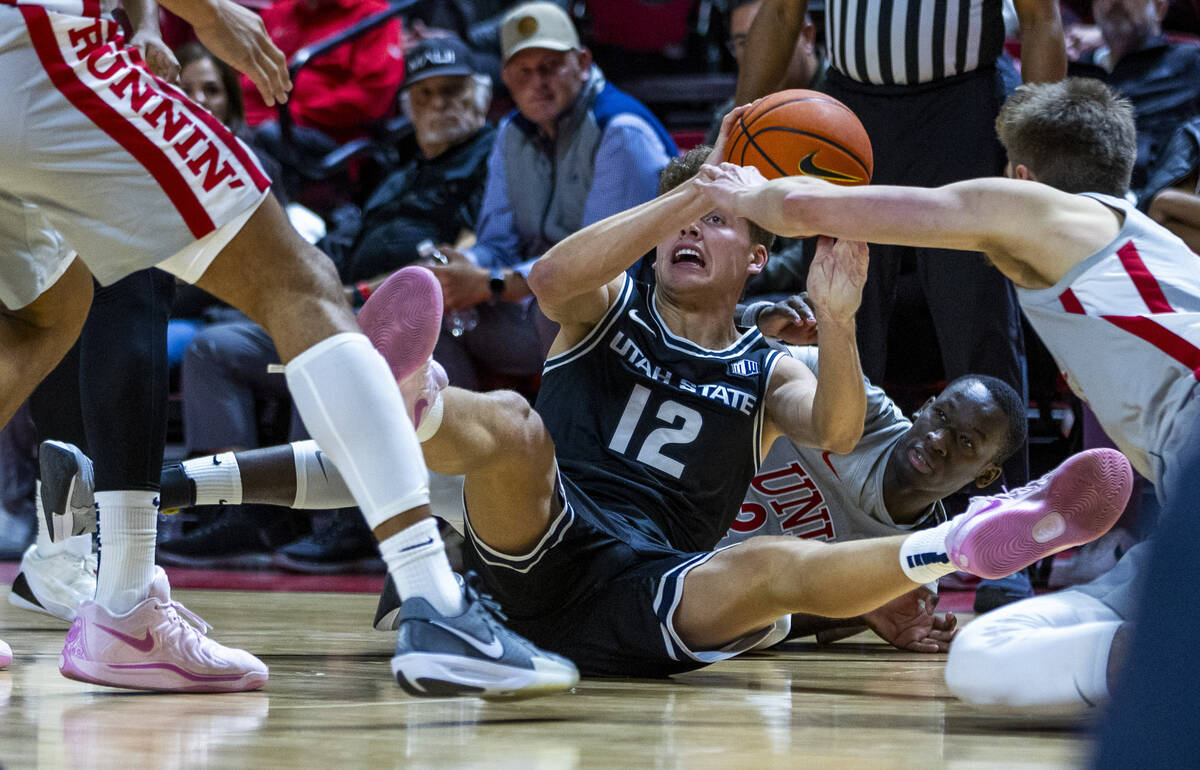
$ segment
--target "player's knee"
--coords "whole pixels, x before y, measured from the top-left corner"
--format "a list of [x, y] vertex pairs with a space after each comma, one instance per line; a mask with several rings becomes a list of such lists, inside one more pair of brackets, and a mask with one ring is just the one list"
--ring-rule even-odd
[[524, 396], [509, 390], [501, 390], [488, 393], [487, 397], [494, 402], [498, 439], [497, 449], [502, 453], [537, 460], [553, 456], [553, 444], [540, 417]]
[[1007, 635], [985, 618], [966, 625], [956, 636], [951, 646], [944, 673], [945, 681], [949, 690], [958, 698], [973, 705], [988, 706], [1018, 705], [1026, 686], [1021, 658], [1007, 643]]

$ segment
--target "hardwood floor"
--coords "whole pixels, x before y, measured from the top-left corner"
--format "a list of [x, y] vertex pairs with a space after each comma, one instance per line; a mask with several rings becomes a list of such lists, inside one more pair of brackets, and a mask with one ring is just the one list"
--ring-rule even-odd
[[272, 670], [264, 691], [232, 695], [142, 695], [62, 679], [56, 668], [66, 624], [9, 606], [6, 589], [0, 589], [0, 636], [13, 646], [16, 661], [0, 675], [0, 761], [6, 767], [122, 767], [127, 769], [201, 767], [459, 767], [540, 769], [598, 767], [968, 767], [1077, 766], [1087, 761], [1087, 740], [1081, 728], [1029, 718], [983, 714], [954, 701], [941, 680], [941, 658], [895, 651], [865, 634], [827, 648], [795, 643], [784, 652], [749, 656], [668, 680], [586, 680], [571, 693], [513, 704], [491, 704], [469, 699], [416, 700], [406, 697], [390, 678], [391, 635], [370, 630], [376, 597], [369, 595], [178, 590], [176, 597], [215, 626], [214, 638], [259, 654]]

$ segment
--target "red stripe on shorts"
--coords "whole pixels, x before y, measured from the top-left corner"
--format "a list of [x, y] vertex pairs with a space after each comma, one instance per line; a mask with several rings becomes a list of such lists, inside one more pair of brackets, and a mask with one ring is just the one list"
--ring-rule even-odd
[[1107, 321], [1153, 345], [1191, 370], [1195, 379], [1200, 380], [1200, 349], [1187, 340], [1151, 319], [1144, 316], [1101, 316]]
[[1059, 297], [1061, 303], [1065, 311], [1073, 314], [1086, 315], [1086, 311], [1077, 297], [1069, 287]]
[[1117, 253], [1121, 262], [1148, 308], [1153, 313], [1165, 313], [1174, 312], [1165, 297], [1159, 284], [1140, 256], [1133, 242], [1129, 241], [1120, 248]]
[[254, 158], [252, 158], [242, 143], [221, 123], [207, 110], [196, 104], [185, 96], [176, 100], [185, 105], [192, 114], [206, 125], [212, 132], [215, 138], [221, 141], [236, 157], [245, 170], [250, 176], [257, 189], [262, 192], [270, 187], [271, 181], [262, 171]]
[[[63, 57], [46, 10], [37, 6], [21, 5], [20, 9], [27, 25], [31, 40], [43, 67], [56, 87], [71, 103], [129, 153], [150, 173], [178, 211], [194, 237], [201, 238], [214, 230], [215, 226], [204, 207], [170, 158], [123, 115], [107, 103], [76, 75]], [[130, 66], [122, 62], [123, 71]]]

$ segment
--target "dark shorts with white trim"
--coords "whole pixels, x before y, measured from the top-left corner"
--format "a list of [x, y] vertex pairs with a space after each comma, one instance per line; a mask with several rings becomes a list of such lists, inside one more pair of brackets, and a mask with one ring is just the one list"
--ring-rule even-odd
[[568, 479], [559, 474], [561, 509], [543, 538], [529, 553], [517, 556], [500, 553], [482, 543], [471, 530], [469, 510], [466, 519], [465, 568], [478, 572], [487, 592], [500, 602], [508, 619], [507, 626], [543, 648], [571, 659], [585, 676], [663, 677], [692, 670], [736, 655], [754, 646], [772, 629], [768, 628], [738, 640], [721, 651], [694, 651], [687, 648], [673, 628], [673, 614], [681, 598], [686, 573], [713, 556], [715, 552], [684, 553], [658, 542], [619, 514], [601, 508]]

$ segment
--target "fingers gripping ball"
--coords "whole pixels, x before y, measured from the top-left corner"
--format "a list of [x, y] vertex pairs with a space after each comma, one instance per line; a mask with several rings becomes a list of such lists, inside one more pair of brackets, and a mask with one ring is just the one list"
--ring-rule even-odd
[[873, 169], [873, 153], [867, 132], [853, 112], [838, 100], [815, 91], [800, 89], [779, 91], [763, 98], [737, 121], [727, 142], [726, 160], [739, 165], [756, 167], [768, 180], [790, 175], [815, 176], [837, 184], [854, 185], [869, 183]]

